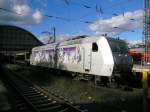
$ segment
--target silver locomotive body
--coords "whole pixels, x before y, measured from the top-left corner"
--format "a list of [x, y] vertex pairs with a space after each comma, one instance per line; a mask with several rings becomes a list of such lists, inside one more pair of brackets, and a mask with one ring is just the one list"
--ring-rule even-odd
[[87, 74], [93, 76], [101, 76], [110, 77], [117, 73], [119, 73], [127, 71], [131, 71], [132, 67], [132, 58], [129, 56], [128, 49], [125, 43], [121, 40], [119, 40], [115, 39], [102, 36], [100, 37], [92, 37], [80, 38], [66, 41], [58, 43], [49, 44], [42, 46], [36, 47], [32, 49], [32, 53], [30, 59], [30, 63], [31, 65], [35, 65], [47, 67], [60, 70], [69, 71], [73, 73], [83, 74]]

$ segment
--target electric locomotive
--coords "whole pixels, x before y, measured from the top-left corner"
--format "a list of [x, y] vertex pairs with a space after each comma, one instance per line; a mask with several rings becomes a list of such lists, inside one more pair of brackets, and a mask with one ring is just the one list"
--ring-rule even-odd
[[82, 37], [68, 40], [56, 43], [53, 43], [33, 48], [32, 53], [30, 59], [30, 64], [32, 65], [46, 67], [57, 70], [65, 71], [69, 72], [75, 76], [80, 76], [80, 79], [90, 79], [90, 80], [94, 79], [96, 83], [99, 82], [119, 82], [118, 79], [120, 79], [123, 75], [123, 78], [129, 75], [128, 72], [131, 72], [132, 68], [132, 58], [129, 54], [128, 48], [126, 44], [123, 40], [112, 38], [104, 36], [98, 36], [86, 37], [82, 36]]

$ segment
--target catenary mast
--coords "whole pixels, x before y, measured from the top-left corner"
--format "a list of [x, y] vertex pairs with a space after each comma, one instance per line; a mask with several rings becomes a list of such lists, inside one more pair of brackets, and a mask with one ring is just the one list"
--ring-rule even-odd
[[148, 61], [148, 56], [147, 55], [149, 50], [150, 52], [150, 0], [144, 0], [144, 11], [143, 26], [143, 42], [145, 45], [145, 53], [146, 57], [145, 55], [145, 60], [144, 64], [146, 64]]

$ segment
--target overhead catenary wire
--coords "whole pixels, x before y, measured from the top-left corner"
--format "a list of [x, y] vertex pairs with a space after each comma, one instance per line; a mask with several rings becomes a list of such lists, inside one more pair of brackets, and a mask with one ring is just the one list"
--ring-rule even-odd
[[57, 16], [49, 15], [43, 15], [46, 17], [56, 19], [66, 21], [68, 21], [69, 23], [70, 19], [68, 18], [61, 17]]
[[65, 4], [69, 6], [70, 4], [69, 0], [62, 0], [66, 3]]
[[[91, 9], [91, 8], [95, 9], [95, 6], [91, 6], [84, 3], [80, 3], [76, 1], [66, 0], [62, 0], [65, 1], [66, 4], [69, 5], [76, 5], [84, 7], [84, 8]], [[117, 3], [111, 5], [107, 7], [103, 7], [104, 10], [109, 10], [113, 8], [114, 7], [123, 5], [129, 2], [134, 1], [135, 0], [129, 0], [125, 1], [121, 2], [123, 1], [121, 1]], [[98, 3], [95, 5], [99, 5], [97, 6], [101, 5], [100, 6], [99, 8], [101, 11], [102, 12], [103, 11], [101, 6], [102, 5]], [[66, 1], [67, 1], [67, 2], [66, 3]]]
[[92, 7], [86, 4], [77, 2], [77, 1], [66, 0], [62, 0], [64, 1], [66, 5], [70, 6], [71, 5], [76, 5], [81, 6], [88, 9], [92, 8]]
[[20, 14], [14, 11], [4, 8], [0, 7], [0, 10], [4, 11], [15, 14], [19, 15], [23, 15], [21, 14]]
[[[99, 15], [102, 14], [104, 14], [104, 10], [108, 10], [110, 8], [114, 6], [120, 5], [119, 6], [121, 5], [119, 4], [129, 3], [127, 2], [133, 1], [135, 0], [127, 0], [127, 1], [116, 3], [112, 5], [111, 6], [111, 7], [103, 7], [103, 10], [101, 6], [101, 5], [97, 3], [96, 6], [97, 13], [99, 13]], [[67, 5], [76, 4], [84, 6], [86, 8], [95, 8], [88, 5], [74, 1], [68, 0], [63, 0]], [[55, 16], [50, 16], [56, 19], [67, 21], [69, 22], [70, 21], [78, 21], [76, 20], [75, 20], [67, 18], [60, 17], [58, 16], [59, 17]], [[94, 23], [92, 22], [88, 21], [90, 22], [84, 21], [84, 23]], [[30, 0], [32, 1], [34, 0]], [[83, 1], [85, 0], [81, 0]], [[48, 17], [50, 17], [49, 15]], [[107, 9], [105, 9], [105, 8], [106, 8]], [[132, 20], [133, 20], [133, 19], [132, 18]], [[80, 20], [79, 19], [79, 21], [80, 21]], [[83, 21], [82, 20], [82, 22], [83, 22]]]
[[[91, 6], [84, 3], [80, 3], [76, 1], [68, 0], [62, 0], [66, 3], [64, 4], [71, 5], [76, 5], [81, 6], [88, 9], [93, 8], [94, 10], [95, 6]], [[121, 2], [123, 1], [121, 1], [117, 3], [111, 5], [107, 7], [103, 7], [103, 9], [108, 10], [109, 10], [115, 6], [116, 8], [116, 6], [120, 6], [124, 4], [125, 3], [127, 3], [135, 0], [128, 0], [126, 1]], [[102, 11], [102, 7], [100, 5], [100, 7]], [[96, 4], [99, 5], [99, 3]]]
[[91, 21], [85, 21], [87, 20], [83, 21], [83, 20], [72, 19], [61, 17], [49, 15], [43, 15], [46, 17], [52, 18], [65, 21], [68, 22], [80, 22], [90, 24], [94, 22]]
[[[88, 24], [94, 23], [94, 22], [86, 20], [82, 20], [78, 19], [79, 20], [75, 19], [67, 18], [58, 16], [48, 15], [43, 14], [43, 16], [50, 18], [51, 18], [64, 21], [69, 22], [80, 22]], [[3, 8], [0, 8], [0, 10], [1, 10], [12, 13], [19, 15], [21, 15], [21, 14], [14, 12], [14, 11]], [[99, 11], [100, 11], [102, 15], [103, 13], [103, 11], [101, 7], [99, 7]], [[68, 1], [70, 5], [71, 2], [68, 0], [67, 1], [65, 0], [68, 4]], [[126, 0], [129, 1], [134, 1], [132, 0]], [[118, 4], [121, 2], [117, 3]], [[133, 18], [132, 20], [134, 20]]]
[[[94, 22], [95, 21], [91, 21], [84, 19], [86, 20], [78, 19], [71, 18], [69, 17], [70, 18], [66, 17], [56, 16], [47, 14], [43, 14], [44, 17], [53, 19], [67, 22], [69, 23], [70, 22], [78, 22], [86, 24], [93, 24]], [[126, 3], [126, 4], [132, 1], [135, 1], [133, 0], [128, 0], [125, 2], [120, 2], [107, 7], [104, 7], [98, 4], [99, 6], [98, 5], [99, 11], [99, 15], [102, 16], [105, 14], [107, 14], [108, 11], [106, 11], [112, 8], [110, 7], [114, 7], [115, 5], [115, 7], [123, 5]], [[81, 6], [88, 10], [89, 12], [89, 9], [94, 9], [95, 11], [96, 7], [95, 6], [91, 6], [84, 3], [80, 3], [75, 1], [66, 0], [69, 2], [68, 5], [66, 4], [69, 8], [72, 4], [75, 4], [79, 6]], [[1, 10], [11, 13], [19, 15], [22, 15], [14, 11], [8, 9], [2, 8], [0, 8], [0, 10]], [[135, 32], [127, 29], [122, 29], [123, 30], [128, 31], [126, 30], [133, 32]], [[123, 14], [121, 15], [124, 15], [124, 11]], [[118, 16], [118, 14], [115, 15]], [[131, 20], [134, 21], [134, 19]], [[90, 12], [89, 14], [91, 14]], [[119, 29], [119, 27], [117, 28]], [[120, 29], [121, 31], [121, 27]]]
[[[130, 20], [135, 21], [134, 17], [130, 18], [126, 17], [124, 11], [121, 15], [125, 18], [129, 19]], [[116, 13], [113, 13], [114, 16], [120, 16]]]
[[103, 11], [99, 3], [99, 6], [97, 3], [95, 7], [96, 9], [96, 11], [99, 16], [104, 13], [103, 12]]
[[136, 32], [133, 30], [124, 28], [118, 27], [112, 27], [114, 28], [126, 31]]
[[[46, 17], [55, 19], [64, 21], [69, 22], [79, 22], [89, 24], [91, 24], [95, 22], [85, 20], [84, 22], [83, 20], [71, 19], [62, 17], [50, 15], [42, 15]], [[13, 11], [6, 9], [0, 8], [0, 10], [6, 11], [7, 12], [14, 13], [20, 15], [22, 14], [19, 14]], [[133, 20], [135, 19], [130, 19]], [[117, 14], [116, 15], [117, 17]]]
[[[79, 5], [83, 6], [88, 9], [89, 7], [89, 9], [94, 8], [95, 8], [97, 13], [98, 13], [99, 16], [103, 14], [105, 14], [107, 12], [105, 11], [105, 13], [104, 13], [104, 9], [105, 10], [108, 10], [115, 6], [115, 7], [123, 5], [132, 1], [135, 1], [133, 0], [128, 0], [123, 2], [119, 2], [112, 5], [108, 7], [101, 7], [101, 4], [99, 3], [97, 3], [95, 7], [90, 6], [86, 5], [85, 5], [82, 3], [77, 2], [73, 2], [70, 0], [71, 1], [67, 0], [69, 1], [69, 6], [73, 4]], [[72, 19], [69, 19], [68, 23], [69, 22], [73, 21], [80, 22], [90, 24], [95, 23], [91, 21], [84, 21]], [[118, 29], [127, 31], [136, 32], [134, 30], [126, 29], [118, 27]], [[134, 18], [130, 18], [130, 20], [134, 21], [135, 19]], [[122, 13], [123, 17], [125, 17], [124, 12]], [[118, 14], [117, 14], [113, 16], [118, 16]]]
[[[85, 21], [72, 19], [61, 17], [59, 16], [47, 15], [44, 14], [43, 16], [50, 18], [61, 20], [68, 22], [76, 21], [77, 22], [88, 23], [89, 24], [94, 22], [89, 21]], [[22, 15], [11, 10], [3, 8], [0, 8], [0, 10], [2, 10], [6, 12], [13, 13], [13, 14]]]
[[[134, 1], [136, 0], [126, 0], [128, 1], [123, 1], [122, 3], [122, 1], [111, 5], [107, 7], [101, 7], [103, 6], [99, 3], [97, 2], [95, 6], [96, 7], [90, 7], [95, 9], [93, 10], [96, 10], [96, 14], [97, 12], [98, 16], [109, 15], [110, 15], [109, 13], [108, 15], [110, 8], [112, 11], [113, 6], [114, 7], [125, 5], [130, 2]], [[89, 10], [88, 12], [80, 17], [81, 18], [88, 16], [88, 15], [92, 13], [89, 13]], [[116, 15], [114, 15], [115, 13], [112, 14], [114, 16], [118, 16], [118, 14]], [[100, 4], [100, 8], [98, 5]], [[123, 14], [124, 16], [124, 11]], [[132, 18], [131, 20], [133, 20]], [[100, 2], [100, 1], [99, 0], [99, 2]], [[99, 8], [98, 9], [98, 7], [99, 7]]]

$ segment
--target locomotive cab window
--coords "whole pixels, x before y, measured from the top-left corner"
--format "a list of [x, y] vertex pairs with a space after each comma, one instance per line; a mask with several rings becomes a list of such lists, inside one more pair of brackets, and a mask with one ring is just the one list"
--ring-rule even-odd
[[92, 43], [92, 50], [93, 52], [97, 52], [98, 51], [98, 47], [97, 43]]

